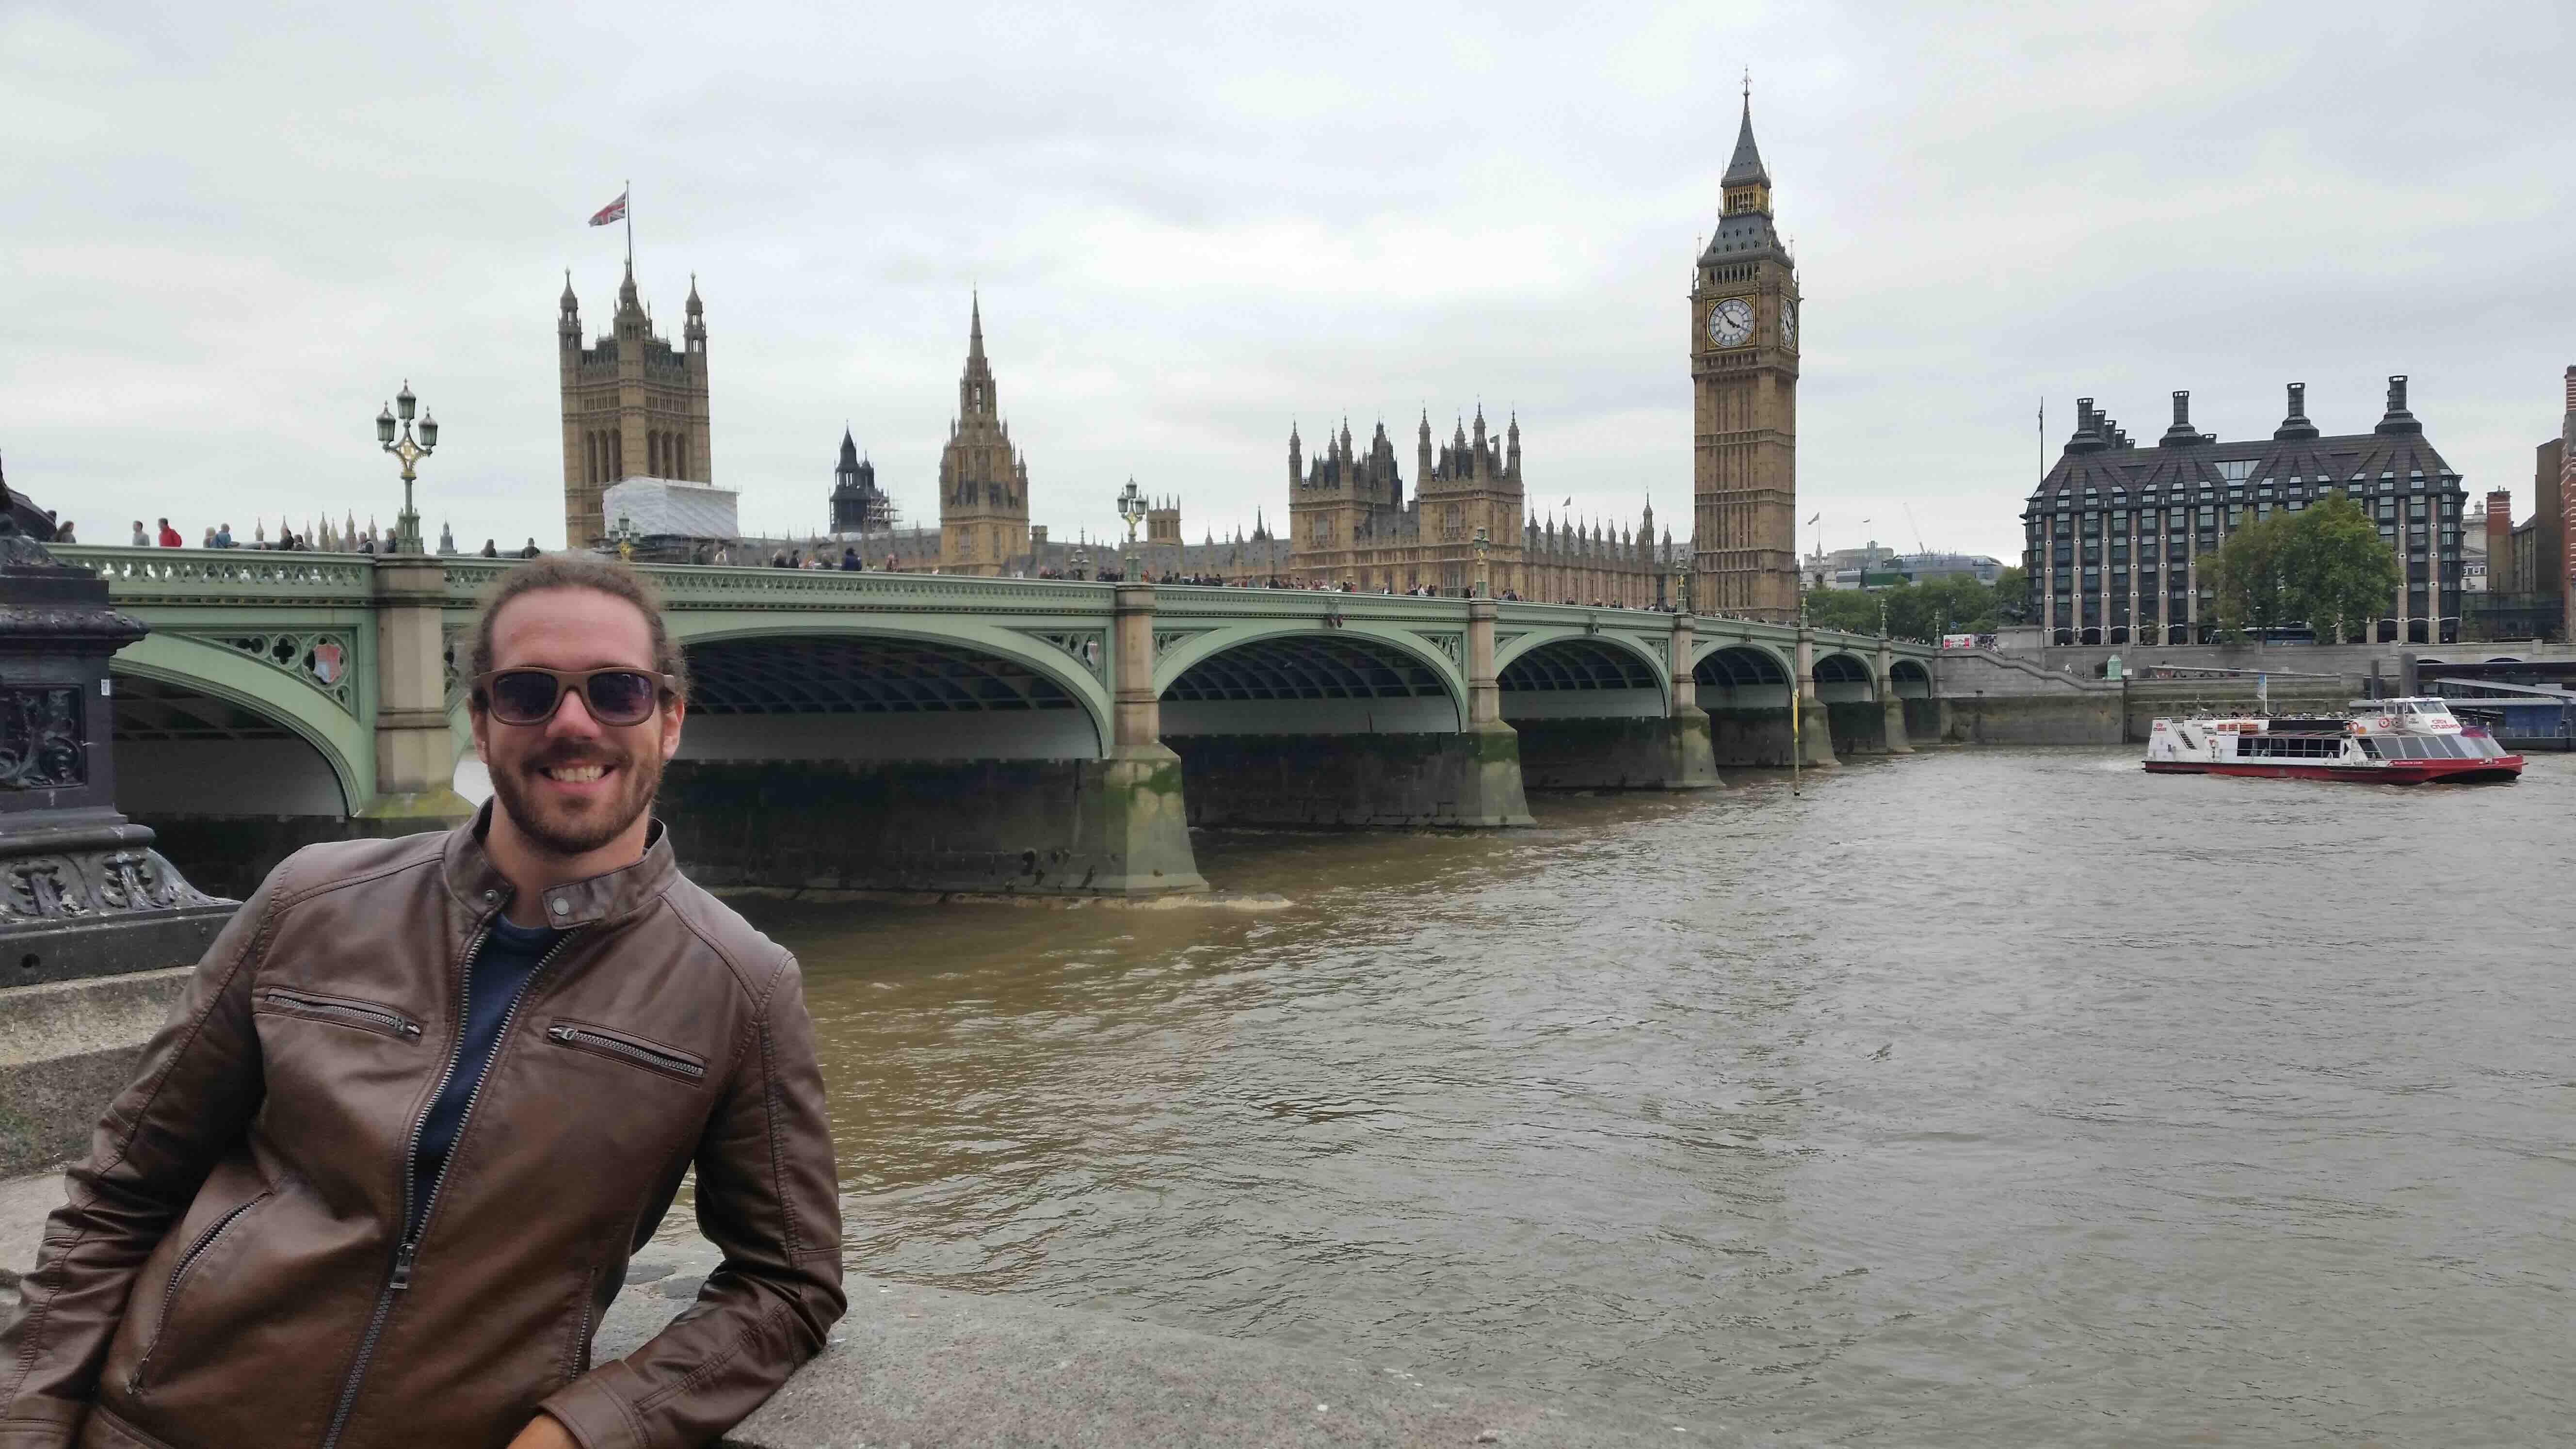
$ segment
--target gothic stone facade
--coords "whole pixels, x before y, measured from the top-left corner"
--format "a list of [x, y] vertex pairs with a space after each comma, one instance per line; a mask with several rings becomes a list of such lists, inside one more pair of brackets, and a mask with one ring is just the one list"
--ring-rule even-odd
[[1694, 394], [1694, 471], [1696, 607], [1779, 622], [1796, 617], [1796, 397], [1799, 372], [1799, 291], [1793, 261], [1773, 227], [1771, 185], [1751, 130], [1748, 97], [1730, 167], [1722, 178], [1723, 214], [1695, 269], [1690, 305]]
[[2407, 408], [2407, 379], [2390, 377], [2384, 416], [2369, 433], [2323, 436], [2304, 412], [2304, 383], [2287, 385], [2287, 416], [2269, 439], [2229, 443], [2191, 428], [2187, 392], [2173, 393], [2173, 422], [2154, 448], [2141, 448], [2089, 398], [2079, 399], [2077, 428], [2024, 510], [2030, 613], [2045, 639], [2058, 644], [2191, 643], [2215, 640], [2215, 556], [2235, 529], [2281, 511], [2297, 512], [2339, 490], [2367, 510], [2398, 559], [2401, 581], [2376, 632], [2383, 642], [2443, 643], [2455, 640], [2461, 607], [2462, 484]]
[[1418, 494], [1408, 502], [1400, 467], [1382, 423], [1376, 427], [1365, 454], [1357, 450], [1347, 422], [1310, 464], [1294, 426], [1288, 443], [1291, 490], [1288, 581], [1401, 592], [1423, 585], [1452, 595], [1465, 592], [1478, 579], [1477, 535], [1488, 539], [1483, 575], [1492, 593], [1539, 600], [1649, 607], [1665, 603], [1670, 588], [1669, 541], [1656, 545], [1651, 506], [1633, 529], [1540, 525], [1530, 519], [1526, 503], [1520, 431], [1515, 417], [1497, 447], [1479, 407], [1471, 431], [1462, 420], [1447, 443], [1436, 448], [1426, 412], [1417, 429]]
[[1031, 553], [1027, 461], [1015, 448], [999, 411], [995, 380], [985, 354], [978, 297], [970, 303], [970, 348], [959, 386], [959, 409], [940, 462], [940, 566], [945, 572], [989, 576], [1007, 575]]
[[650, 318], [641, 305], [630, 260], [620, 288], [612, 332], [586, 347], [569, 272], [559, 303], [558, 335], [563, 434], [566, 547], [578, 548], [603, 544], [607, 531], [601, 505], [602, 490], [631, 476], [712, 483], [706, 336], [702, 305], [692, 276], [681, 351], [652, 332]]

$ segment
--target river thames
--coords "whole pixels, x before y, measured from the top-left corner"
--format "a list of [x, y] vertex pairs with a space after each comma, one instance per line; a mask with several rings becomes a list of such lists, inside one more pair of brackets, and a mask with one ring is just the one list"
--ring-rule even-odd
[[2136, 751], [1972, 749], [1858, 763], [1804, 777], [1741, 772], [1705, 795], [1535, 797], [1541, 829], [1492, 834], [1200, 834], [1201, 869], [1223, 891], [1284, 896], [1275, 910], [738, 903], [803, 958], [836, 1118], [854, 1271], [1315, 1348], [1423, 1374], [1646, 1409], [1721, 1442], [1876, 1445], [2522, 1445], [2564, 1438], [2575, 1365], [2567, 1284], [2576, 1271], [2576, 1012], [2560, 893], [2575, 863], [2576, 761], [2543, 755], [2516, 786], [2396, 788], [2144, 775]]

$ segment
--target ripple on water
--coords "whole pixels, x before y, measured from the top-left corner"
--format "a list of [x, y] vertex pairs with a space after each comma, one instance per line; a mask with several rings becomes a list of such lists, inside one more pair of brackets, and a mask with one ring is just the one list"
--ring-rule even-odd
[[2576, 1021], [2556, 926], [2534, 906], [2569, 869], [2576, 761], [2544, 757], [2510, 789], [2406, 791], [2145, 776], [2131, 751], [1943, 751], [1808, 774], [1798, 796], [1760, 774], [1695, 797], [1539, 797], [1540, 830], [1485, 834], [1201, 835], [1202, 873], [1278, 908], [1139, 912], [745, 901], [746, 911], [801, 954], [833, 1094], [854, 1267], [951, 1287], [1015, 1291], [1214, 1331], [1328, 1345], [1440, 1375], [1654, 1405], [1759, 1442], [1912, 1445], [2546, 1442], [2564, 1421], [2563, 1283], [2576, 1268], [2566, 1142]]

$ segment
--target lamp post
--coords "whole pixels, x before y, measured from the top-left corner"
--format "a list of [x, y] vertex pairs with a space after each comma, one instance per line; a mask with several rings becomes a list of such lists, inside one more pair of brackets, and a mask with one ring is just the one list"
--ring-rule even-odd
[[1088, 575], [1090, 561], [1087, 548], [1078, 542], [1071, 553], [1070, 562], [1073, 578], [1077, 581], [1084, 581]]
[[1476, 571], [1473, 597], [1491, 597], [1487, 569], [1487, 561], [1491, 543], [1488, 528], [1479, 525], [1474, 534], [1472, 541], [1476, 559]]
[[1132, 476], [1116, 499], [1117, 512], [1126, 525], [1127, 533], [1126, 549], [1122, 559], [1122, 577], [1125, 582], [1137, 582], [1138, 566], [1136, 554], [1136, 530], [1147, 514], [1148, 506]]
[[1671, 603], [1676, 613], [1687, 613], [1692, 610], [1689, 595], [1690, 563], [1688, 552], [1676, 551], [1671, 560], [1672, 594]]
[[[433, 452], [438, 440], [438, 426], [433, 415], [421, 414], [415, 442], [413, 422], [417, 400], [405, 381], [392, 406], [380, 412], [376, 422], [381, 449], [399, 458], [405, 494], [389, 553], [417, 555], [425, 553], [413, 500], [416, 463]], [[397, 438], [397, 407], [401, 428]]]

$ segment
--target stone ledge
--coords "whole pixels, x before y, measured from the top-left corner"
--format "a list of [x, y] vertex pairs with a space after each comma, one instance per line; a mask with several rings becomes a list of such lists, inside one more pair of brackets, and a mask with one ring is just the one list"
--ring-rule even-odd
[[[1397, 1449], [1401, 1446], [1549, 1446], [1553, 1449], [1625, 1449], [1674, 1444], [1749, 1445], [1755, 1441], [1701, 1422], [1577, 1400], [1525, 1399], [1420, 1375], [1405, 1364], [1216, 1337], [1003, 1295], [973, 1295], [853, 1275], [847, 1283], [851, 1311], [833, 1330], [830, 1347], [722, 1442], [733, 1449], [882, 1449], [886, 1446], [1072, 1445], [1156, 1449], [1236, 1444], [1322, 1449]], [[596, 1362], [627, 1355], [688, 1305], [719, 1256], [706, 1240], [688, 1232], [656, 1240], [638, 1254], [594, 1341]], [[63, 1198], [58, 1174], [0, 1181], [0, 1269], [22, 1270], [32, 1262], [44, 1218]], [[15, 1270], [0, 1276], [0, 1317], [15, 1308]]]

